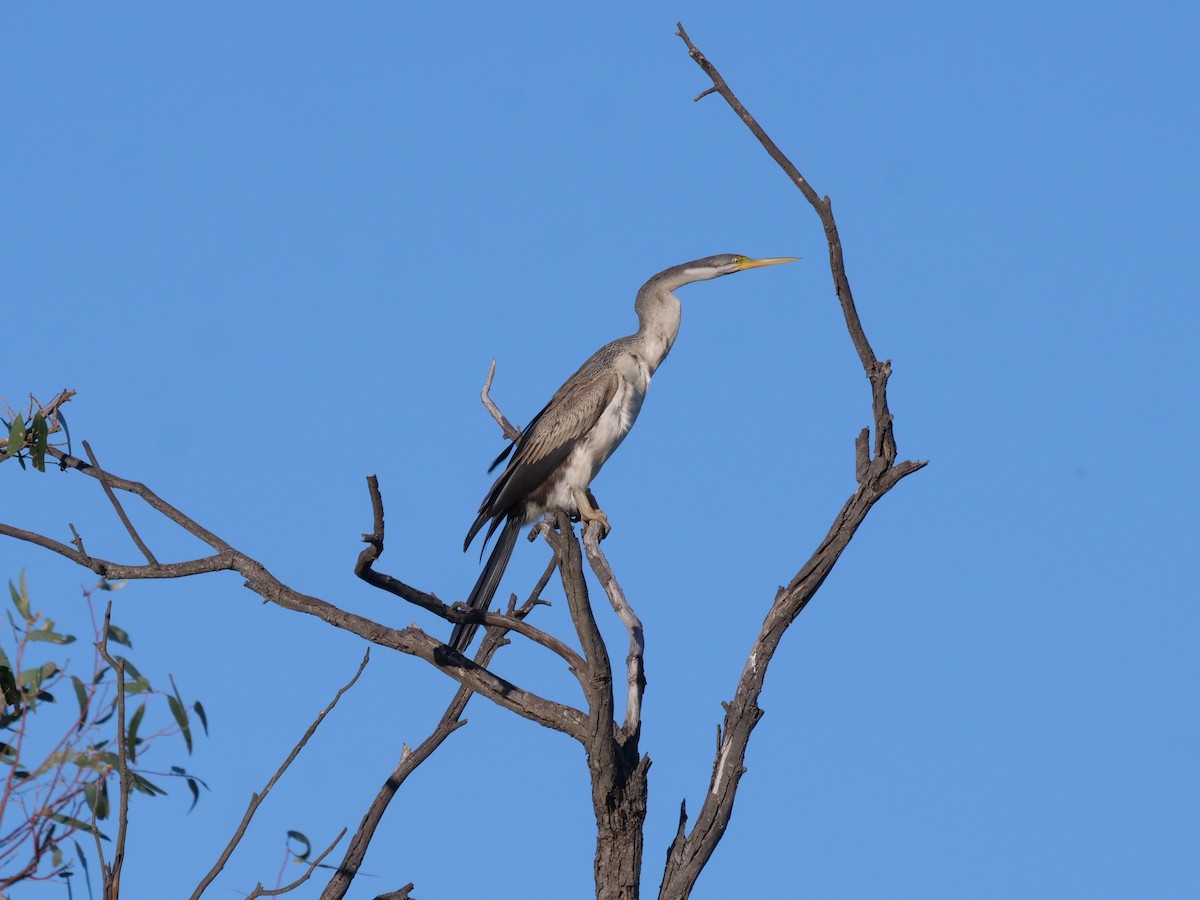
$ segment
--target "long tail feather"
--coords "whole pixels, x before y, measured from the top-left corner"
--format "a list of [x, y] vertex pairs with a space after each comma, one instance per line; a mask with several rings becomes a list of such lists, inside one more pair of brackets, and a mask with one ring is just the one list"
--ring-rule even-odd
[[[507, 521], [467, 601], [467, 605], [474, 609], [487, 609], [495, 594], [512, 553], [521, 527], [521, 520], [517, 517], [511, 517]], [[450, 647], [460, 653], [465, 653], [479, 626], [473, 623], [455, 624], [449, 643]]]

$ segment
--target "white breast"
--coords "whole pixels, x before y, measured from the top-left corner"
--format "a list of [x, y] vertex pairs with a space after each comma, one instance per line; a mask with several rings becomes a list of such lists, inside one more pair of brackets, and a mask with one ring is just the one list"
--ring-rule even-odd
[[547, 507], [577, 512], [572, 489], [586, 489], [599, 470], [620, 444], [637, 418], [650, 382], [650, 371], [644, 362], [631, 355], [617, 360], [617, 368], [621, 378], [620, 388], [588, 434], [574, 449], [561, 468], [553, 493], [547, 499]]

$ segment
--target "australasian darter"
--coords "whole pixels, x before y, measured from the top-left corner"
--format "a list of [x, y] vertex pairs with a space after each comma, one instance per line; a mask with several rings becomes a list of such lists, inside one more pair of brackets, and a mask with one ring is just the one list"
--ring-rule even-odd
[[[464, 541], [464, 551], [485, 523], [490, 522], [484, 544], [503, 523], [499, 538], [466, 603], [471, 608], [486, 609], [494, 596], [521, 528], [549, 511], [561, 509], [585, 522], [599, 520], [608, 532], [607, 516], [598, 508], [588, 486], [635, 422], [654, 372], [665, 359], [676, 338], [681, 320], [681, 303], [672, 291], [682, 286], [748, 269], [790, 262], [796, 258], [754, 259], [739, 255], [721, 254], [677, 265], [652, 276], [638, 291], [635, 306], [640, 326], [635, 334], [617, 339], [599, 349], [562, 386], [509, 447], [493, 462], [489, 472], [509, 457], [508, 463], [485, 497]], [[475, 634], [477, 624], [455, 624], [449, 646], [464, 653]]]

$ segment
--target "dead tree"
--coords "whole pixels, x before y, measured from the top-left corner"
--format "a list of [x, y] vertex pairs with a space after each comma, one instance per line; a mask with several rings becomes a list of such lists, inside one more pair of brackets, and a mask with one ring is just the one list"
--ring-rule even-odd
[[[476, 622], [489, 630], [473, 660], [459, 654], [417, 626], [391, 628], [289, 586], [265, 566], [167, 502], [148, 486], [103, 470], [88, 447], [87, 461], [52, 445], [44, 450], [60, 467], [98, 481], [146, 562], [123, 563], [90, 556], [78, 534], [68, 543], [0, 523], [0, 534], [48, 549], [110, 580], [173, 578], [236, 570], [250, 590], [285, 610], [311, 615], [376, 645], [420, 659], [461, 685], [434, 732], [414, 750], [406, 750], [364, 815], [322, 897], [342, 898], [355, 877], [381, 816], [409, 774], [465, 722], [460, 717], [469, 698], [475, 693], [529, 720], [569, 736], [585, 748], [596, 826], [595, 878], [597, 898], [632, 900], [640, 896], [649, 757], [640, 749], [641, 705], [644, 688], [642, 625], [624, 596], [599, 545], [600, 525], [592, 521], [578, 537], [566, 513], [549, 517], [534, 529], [551, 547], [554, 556], [524, 605], [482, 612], [452, 604], [375, 568], [384, 551], [384, 504], [375, 476], [367, 478], [373, 523], [355, 567], [356, 576], [450, 623]], [[870, 385], [873, 427], [863, 428], [855, 439], [856, 485], [815, 551], [765, 605], [764, 621], [725, 709], [708, 790], [689, 830], [687, 808], [681, 808], [677, 833], [669, 847], [659, 890], [660, 900], [682, 900], [689, 895], [729, 823], [751, 734], [763, 714], [758, 704], [768, 668], [786, 630], [814, 596], [874, 504], [924, 462], [899, 460], [886, 391], [891, 365], [876, 358], [858, 317], [844, 265], [841, 243], [829, 198], [820, 196], [767, 135], [680, 26], [677, 34], [712, 83], [696, 100], [715, 92], [725, 99], [814, 209], [824, 226], [833, 283], [852, 342]], [[512, 633], [559, 657], [579, 683], [586, 703], [581, 708], [557, 701], [499, 677], [487, 666]], [[208, 555], [171, 562], [158, 562], [124, 513], [118, 494], [131, 494], [209, 547]], [[593, 615], [583, 558], [628, 631], [624, 684], [624, 711], [619, 723], [612, 662]], [[529, 617], [556, 570], [567, 600], [579, 647], [530, 623]], [[387, 896], [407, 896], [411, 884]], [[53, 422], [53, 409], [41, 418]]]

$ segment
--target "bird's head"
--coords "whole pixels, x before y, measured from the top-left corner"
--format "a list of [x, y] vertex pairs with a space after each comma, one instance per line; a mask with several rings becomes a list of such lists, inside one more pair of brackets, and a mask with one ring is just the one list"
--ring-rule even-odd
[[795, 261], [800, 258], [793, 257], [757, 259], [737, 254], [720, 254], [697, 260], [679, 267], [681, 276], [688, 282], [706, 280], [753, 268], [776, 265]]
[[669, 292], [690, 283], [711, 279], [749, 269], [786, 263], [800, 259], [793, 257], [757, 259], [737, 254], [721, 254], [703, 258], [675, 266], [654, 276], [643, 286], [642, 291], [654, 292], [664, 290]]

